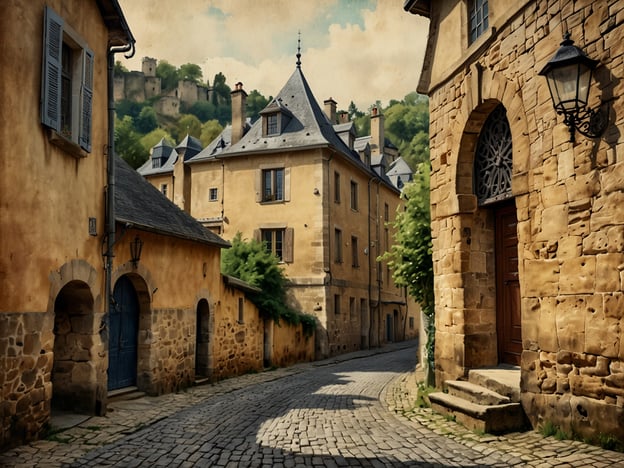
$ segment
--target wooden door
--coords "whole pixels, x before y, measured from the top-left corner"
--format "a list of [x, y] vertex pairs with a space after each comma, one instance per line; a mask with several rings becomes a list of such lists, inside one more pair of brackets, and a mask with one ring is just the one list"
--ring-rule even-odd
[[130, 386], [136, 385], [138, 349], [138, 328], [139, 306], [137, 294], [131, 281], [124, 275], [117, 282], [114, 288], [113, 300], [110, 306], [109, 321], [109, 356], [108, 379], [108, 390], [113, 390]]
[[518, 270], [518, 247], [516, 210], [514, 202], [495, 209], [496, 263], [496, 299], [498, 347], [499, 362], [504, 363], [519, 365], [522, 349], [521, 322], [520, 292]]

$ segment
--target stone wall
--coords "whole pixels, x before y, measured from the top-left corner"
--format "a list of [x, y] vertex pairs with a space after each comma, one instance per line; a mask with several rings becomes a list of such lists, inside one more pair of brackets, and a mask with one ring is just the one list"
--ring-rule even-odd
[[[501, 17], [489, 18], [494, 31], [463, 56], [467, 63], [448, 68], [446, 78], [434, 70], [439, 81], [430, 83], [431, 136], [431, 199], [436, 301], [436, 382], [464, 376], [470, 368], [496, 364], [495, 298], [493, 228], [490, 209], [478, 207], [472, 189], [474, 153], [480, 130], [492, 109], [500, 103], [506, 108], [513, 143], [512, 193], [516, 205], [522, 321], [522, 402], [534, 427], [549, 421], [577, 434], [596, 439], [601, 433], [624, 440], [624, 346], [622, 342], [624, 277], [622, 273], [624, 236], [624, 146], [621, 137], [624, 115], [619, 97], [624, 90], [624, 82], [616, 78], [624, 73], [624, 25], [622, 21], [624, 2], [615, 0], [601, 2], [548, 0], [516, 3]], [[554, 111], [544, 77], [536, 75], [555, 52], [565, 31], [569, 30], [575, 43], [602, 64], [596, 71], [590, 105], [596, 107], [605, 100], [610, 113], [610, 124], [602, 138], [589, 139], [577, 133], [575, 142], [570, 142], [568, 129]], [[436, 42], [445, 43], [445, 32], [440, 29]]]
[[309, 362], [314, 360], [315, 352], [315, 339], [314, 334], [308, 336], [304, 333], [301, 325], [291, 325], [281, 321], [279, 325], [273, 325], [271, 365], [279, 367], [286, 367], [301, 362]]
[[[224, 287], [223, 294], [215, 312], [212, 347], [213, 365], [212, 377], [216, 380], [246, 373], [259, 371], [263, 369], [264, 343], [264, 324], [262, 319], [259, 315], [256, 307], [245, 297], [243, 292], [229, 287]], [[239, 314], [239, 299], [243, 299], [243, 306], [242, 321]]]
[[49, 416], [52, 393], [51, 375], [53, 362], [53, 315], [44, 313], [2, 313], [0, 317], [0, 370], [0, 411], [0, 447], [6, 447], [35, 439]]

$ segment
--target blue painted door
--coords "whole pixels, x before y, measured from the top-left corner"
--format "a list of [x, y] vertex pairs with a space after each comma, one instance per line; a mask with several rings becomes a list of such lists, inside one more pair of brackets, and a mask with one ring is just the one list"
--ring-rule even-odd
[[130, 386], [136, 385], [137, 366], [138, 330], [139, 305], [137, 295], [133, 285], [127, 277], [123, 276], [116, 283], [113, 293], [113, 300], [110, 306], [109, 323], [109, 356], [108, 379], [108, 390], [112, 390]]

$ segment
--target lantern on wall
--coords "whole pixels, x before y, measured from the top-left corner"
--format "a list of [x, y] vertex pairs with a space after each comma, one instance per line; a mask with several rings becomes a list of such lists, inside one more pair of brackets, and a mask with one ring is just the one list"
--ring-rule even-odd
[[589, 58], [585, 52], [574, 45], [574, 41], [570, 39], [570, 33], [566, 32], [558, 50], [538, 74], [546, 77], [553, 104], [556, 112], [564, 115], [564, 123], [568, 126], [570, 133], [570, 141], [574, 142], [575, 130], [589, 138], [595, 138], [601, 135], [607, 127], [608, 119], [606, 113], [600, 110], [596, 111], [588, 107], [589, 95], [593, 71], [600, 61]]
[[137, 235], [134, 240], [130, 243], [131, 261], [134, 268], [137, 268], [141, 255], [143, 244], [143, 242]]

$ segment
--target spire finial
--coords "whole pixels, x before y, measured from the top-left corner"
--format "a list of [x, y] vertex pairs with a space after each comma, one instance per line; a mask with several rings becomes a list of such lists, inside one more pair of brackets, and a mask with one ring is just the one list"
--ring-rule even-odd
[[297, 63], [296, 61], [297, 68], [300, 68], [301, 66], [301, 59], [300, 61], [301, 55], [301, 33], [299, 29], [298, 34], [298, 42], [296, 58], [297, 56]]

